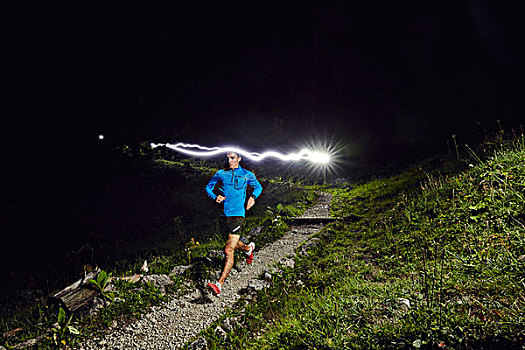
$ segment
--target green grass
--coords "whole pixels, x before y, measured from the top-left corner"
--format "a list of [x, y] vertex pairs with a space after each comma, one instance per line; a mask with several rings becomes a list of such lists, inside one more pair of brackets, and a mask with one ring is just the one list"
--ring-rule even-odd
[[461, 167], [427, 167], [423, 165], [391, 178], [372, 181], [359, 186], [328, 189], [334, 196], [332, 211], [338, 217], [352, 215], [353, 222], [339, 222], [326, 227], [318, 236], [322, 242], [305, 257], [296, 257], [296, 268], [275, 276], [273, 288], [259, 292], [258, 301], [238, 310], [234, 307], [229, 315], [240, 319], [239, 324], [224, 336], [217, 329], [226, 315], [203, 333], [210, 349], [234, 348], [239, 349], [433, 349], [441, 348], [476, 349], [523, 348], [525, 340], [525, 143], [522, 135], [511, 140], [502, 140], [484, 146], [486, 153], [478, 155], [470, 150], [471, 158]]

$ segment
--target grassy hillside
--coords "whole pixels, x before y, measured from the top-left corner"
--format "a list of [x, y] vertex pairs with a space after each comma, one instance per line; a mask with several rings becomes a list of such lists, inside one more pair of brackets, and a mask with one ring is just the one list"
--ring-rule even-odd
[[[256, 239], [259, 246], [281, 237], [287, 226], [281, 221], [273, 221], [278, 210], [283, 215], [296, 215], [314, 200], [314, 190], [321, 189], [333, 193], [332, 215], [348, 219], [328, 226], [318, 234], [320, 244], [309, 248], [307, 256], [296, 256], [295, 269], [281, 268], [282, 272], [273, 276], [273, 288], [259, 292], [258, 300], [243, 309], [234, 307], [204, 333], [210, 349], [238, 348], [289, 349], [458, 348], [462, 349], [521, 348], [525, 340], [525, 200], [525, 141], [523, 135], [510, 141], [499, 138], [469, 153], [468, 161], [442, 164], [436, 161], [429, 161], [393, 177], [356, 184], [298, 186], [292, 182], [258, 174], [266, 190], [247, 220], [247, 229], [257, 225], [264, 225], [264, 232]], [[116, 164], [121, 172], [100, 182], [113, 190], [101, 193], [111, 199], [115, 191], [125, 194], [131, 183], [140, 187], [133, 198], [125, 197], [108, 207], [125, 223], [127, 215], [134, 217], [147, 207], [145, 228], [134, 227], [148, 234], [132, 234], [119, 241], [115, 239], [108, 251], [119, 249], [119, 258], [138, 255], [139, 259], [112, 259], [112, 265], [98, 259], [98, 265], [118, 276], [137, 272], [144, 258], [149, 259], [151, 273], [168, 273], [175, 265], [185, 264], [207, 254], [212, 249], [222, 249], [223, 243], [214, 234], [214, 220], [219, 209], [199, 191], [219, 165], [207, 162], [168, 159], [159, 154], [130, 157], [126, 167]], [[81, 334], [65, 334], [63, 341], [71, 345], [107, 328], [115, 318], [132, 321], [151, 307], [177, 293], [183, 283], [204, 278], [190, 274], [178, 279], [166, 298], [150, 285], [137, 293], [135, 284], [123, 283], [116, 286], [120, 301], [113, 303], [94, 317], [81, 319], [74, 316], [73, 323]], [[42, 334], [57, 320], [57, 313], [45, 307], [45, 295], [27, 296], [33, 303], [14, 304], [0, 316], [3, 337], [0, 344], [7, 347]], [[228, 333], [217, 329], [224, 318], [234, 316], [238, 321]], [[56, 341], [48, 337], [36, 348], [52, 348]], [[129, 202], [138, 204], [129, 215]], [[129, 173], [136, 180], [122, 179]], [[96, 246], [103, 257], [103, 247]]]
[[319, 235], [321, 242], [304, 257], [297, 256], [295, 270], [283, 268], [283, 274], [275, 276], [273, 288], [260, 292], [257, 303], [249, 305], [243, 312], [233, 311], [225, 317], [235, 316], [240, 322], [224, 336], [217, 328], [221, 320], [204, 332], [210, 349], [234, 348], [241, 349], [397, 349], [401, 348], [422, 349], [453, 348], [458, 349], [523, 349], [525, 337], [525, 141], [523, 135], [511, 141], [497, 140], [493, 144], [485, 143], [478, 152], [470, 151], [470, 158], [462, 171], [426, 164], [395, 177], [368, 182], [358, 186], [327, 189], [334, 195], [332, 211], [337, 216], [350, 215], [349, 222], [339, 222], [325, 228]]

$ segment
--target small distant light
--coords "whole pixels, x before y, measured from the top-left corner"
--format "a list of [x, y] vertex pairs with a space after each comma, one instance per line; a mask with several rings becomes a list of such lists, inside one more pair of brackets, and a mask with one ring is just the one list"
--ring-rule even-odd
[[103, 140], [104, 139], [104, 135], [100, 134], [98, 137], [99, 140]]

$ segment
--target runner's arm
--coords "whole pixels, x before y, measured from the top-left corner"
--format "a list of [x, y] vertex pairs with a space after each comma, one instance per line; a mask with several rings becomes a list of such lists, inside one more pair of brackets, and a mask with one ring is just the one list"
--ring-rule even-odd
[[262, 192], [262, 188], [263, 189], [261, 185], [254, 175], [253, 174], [249, 177], [248, 182], [248, 184], [254, 189], [252, 193], [253, 194], [255, 200]]
[[218, 197], [217, 196], [213, 191], [214, 188], [216, 184], [220, 179], [218, 172], [216, 172], [210, 180], [206, 186], [205, 189], [209, 197], [214, 200]]

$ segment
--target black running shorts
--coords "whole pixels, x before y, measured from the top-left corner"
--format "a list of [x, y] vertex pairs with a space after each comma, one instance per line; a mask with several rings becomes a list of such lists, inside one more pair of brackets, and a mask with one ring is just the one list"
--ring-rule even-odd
[[223, 216], [221, 217], [220, 218], [220, 228], [221, 234], [227, 238], [229, 234], [237, 235], [241, 236], [244, 221], [244, 217], [240, 216], [235, 216], [227, 217]]

